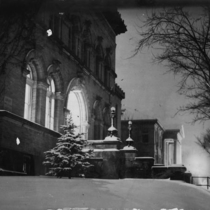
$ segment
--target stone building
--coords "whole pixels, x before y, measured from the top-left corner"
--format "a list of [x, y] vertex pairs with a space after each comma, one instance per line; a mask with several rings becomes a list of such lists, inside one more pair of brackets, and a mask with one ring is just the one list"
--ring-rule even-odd
[[115, 82], [117, 76], [115, 70], [115, 52], [116, 44], [115, 39], [117, 35], [126, 31], [126, 27], [117, 10], [108, 11], [82, 10], [59, 12], [61, 11], [54, 9], [52, 12], [42, 7], [34, 20], [36, 25], [35, 32], [33, 35], [34, 41], [33, 46], [27, 45], [25, 46], [24, 66], [10, 67], [7, 75], [1, 75], [0, 81], [2, 90], [0, 94], [0, 143], [1, 155], [0, 168], [27, 174], [34, 175], [44, 174], [45, 170], [42, 164], [43, 158], [43, 152], [48, 150], [54, 146], [59, 135], [61, 125], [66, 123], [66, 119], [71, 114], [74, 123], [77, 127], [76, 132], [83, 132], [85, 139], [94, 140], [105, 139], [110, 122], [110, 107], [114, 106], [116, 110], [116, 117], [114, 123], [120, 134], [121, 128], [121, 100], [126, 96], [121, 89]]
[[[157, 119], [147, 119], [145, 120], [132, 120], [132, 129], [131, 136], [133, 141], [133, 145], [136, 150], [135, 154], [135, 158], [133, 158], [133, 164], [132, 168], [134, 175], [132, 176], [141, 178], [156, 177], [161, 176], [167, 178], [175, 172], [183, 172], [187, 170], [182, 163], [182, 141], [184, 138], [183, 131], [180, 129], [174, 129], [168, 130], [163, 128], [160, 124]], [[121, 128], [121, 137], [125, 146], [126, 144], [126, 139], [128, 135], [128, 130], [127, 132], [128, 124], [129, 120], [123, 120]]]
[[[146, 119], [144, 120], [132, 120], [132, 129], [131, 136], [134, 141], [133, 145], [137, 150], [136, 156], [139, 157], [149, 157], [154, 158], [154, 163], [157, 164], [162, 164], [163, 162], [163, 141], [162, 143], [164, 129], [163, 128], [159, 123], [157, 119]], [[127, 137], [127, 133], [128, 121], [126, 120], [122, 120], [121, 134], [123, 142]]]

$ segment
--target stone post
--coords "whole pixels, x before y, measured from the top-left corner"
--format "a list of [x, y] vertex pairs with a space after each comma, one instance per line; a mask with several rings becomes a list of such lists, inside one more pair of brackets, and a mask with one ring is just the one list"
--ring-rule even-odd
[[130, 121], [129, 120], [128, 125], [129, 135], [127, 139], [126, 140], [126, 146], [125, 146], [120, 150], [124, 153], [125, 161], [125, 167], [124, 165], [125, 175], [124, 173], [125, 178], [131, 178], [136, 176], [135, 173], [135, 163], [134, 163], [137, 150], [133, 146], [133, 139], [131, 138], [132, 122]]
[[108, 130], [108, 136], [104, 139], [103, 144], [103, 150], [102, 154], [103, 160], [103, 178], [120, 178], [122, 177], [121, 172], [121, 154], [119, 149], [120, 147], [120, 143], [121, 143], [118, 137], [117, 136], [117, 130], [114, 126], [113, 124], [115, 115], [115, 107], [112, 107], [111, 110], [110, 114], [111, 120], [111, 126]]

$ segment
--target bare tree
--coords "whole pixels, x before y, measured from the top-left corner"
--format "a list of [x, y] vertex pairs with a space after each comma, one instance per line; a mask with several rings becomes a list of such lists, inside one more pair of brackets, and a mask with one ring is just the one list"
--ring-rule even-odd
[[200, 8], [200, 15], [194, 15], [189, 13], [186, 8], [182, 8], [171, 8], [158, 10], [150, 13], [147, 16], [143, 26], [139, 32], [141, 37], [137, 44], [134, 55], [141, 51], [145, 47], [159, 48], [154, 55], [154, 60], [158, 62], [163, 63], [168, 67], [169, 71], [174, 73], [176, 75], [181, 75], [181, 80], [179, 84], [179, 93], [185, 96], [189, 99], [189, 103], [181, 107], [179, 111], [186, 111], [194, 115], [193, 122], [199, 121], [203, 122], [210, 119], [210, 7]]
[[209, 155], [210, 153], [210, 129], [207, 129], [206, 133], [204, 133], [201, 137], [197, 137], [197, 141], [198, 145], [202, 147]]

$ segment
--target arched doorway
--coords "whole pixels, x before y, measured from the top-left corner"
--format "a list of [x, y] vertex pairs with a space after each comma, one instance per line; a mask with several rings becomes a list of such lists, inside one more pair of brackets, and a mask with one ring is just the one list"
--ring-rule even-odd
[[75, 134], [81, 133], [84, 134], [84, 138], [87, 139], [88, 137], [88, 118], [87, 103], [82, 86], [81, 87], [80, 81], [77, 80], [79, 79], [74, 79], [70, 84], [68, 90], [66, 105], [66, 108], [71, 116], [73, 122], [76, 126], [75, 130]]

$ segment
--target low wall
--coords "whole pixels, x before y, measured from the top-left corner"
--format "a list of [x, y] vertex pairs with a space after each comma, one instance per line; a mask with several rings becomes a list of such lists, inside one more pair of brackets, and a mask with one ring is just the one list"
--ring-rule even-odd
[[[29, 121], [11, 113], [6, 111], [0, 111], [0, 150], [14, 155], [8, 155], [11, 160], [11, 164], [8, 168], [12, 168], [15, 162], [19, 161], [19, 165], [20, 164], [24, 165], [22, 167], [32, 167], [34, 168], [29, 170], [32, 171], [30, 175], [45, 175], [45, 168], [42, 163], [44, 160], [44, 152], [54, 147], [60, 134], [37, 124]], [[4, 165], [8, 163], [6, 163], [0, 163]]]
[[152, 177], [154, 178], [158, 178], [162, 179], [171, 178], [173, 180], [181, 180], [185, 181], [184, 174], [186, 171], [186, 167], [182, 165], [173, 165], [169, 166], [159, 165], [155, 165], [153, 166], [152, 167]]

